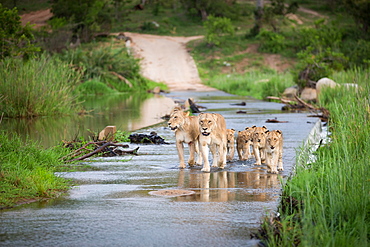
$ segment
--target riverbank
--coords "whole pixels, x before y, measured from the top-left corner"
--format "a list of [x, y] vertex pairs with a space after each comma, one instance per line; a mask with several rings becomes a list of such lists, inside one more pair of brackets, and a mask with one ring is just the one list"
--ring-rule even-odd
[[261, 236], [269, 246], [369, 246], [370, 205], [369, 192], [370, 190], [368, 160], [370, 153], [370, 143], [368, 138], [370, 134], [369, 87], [368, 83], [369, 79], [369, 70], [357, 70], [352, 75], [352, 81], [348, 78], [349, 73], [337, 81], [342, 83], [350, 81], [357, 82], [361, 86], [360, 90], [344, 88], [326, 91], [320, 99], [320, 104], [330, 111], [330, 118], [328, 124], [330, 143], [320, 143], [320, 147], [315, 152], [315, 160], [310, 157], [307, 146], [300, 153], [301, 159], [295, 170], [295, 174], [285, 183], [277, 215], [273, 218], [268, 217], [262, 225]]

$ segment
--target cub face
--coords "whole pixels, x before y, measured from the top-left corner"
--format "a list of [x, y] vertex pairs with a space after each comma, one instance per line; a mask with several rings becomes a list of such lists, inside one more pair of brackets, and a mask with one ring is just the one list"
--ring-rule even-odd
[[168, 124], [169, 128], [173, 131], [175, 131], [179, 128], [184, 125], [186, 116], [189, 116], [189, 112], [184, 112], [180, 109], [179, 108], [175, 108], [172, 112], [169, 119]]
[[235, 130], [233, 129], [227, 129], [227, 144], [229, 145], [233, 145], [235, 141]]
[[203, 113], [199, 114], [199, 119], [200, 131], [203, 136], [209, 136], [213, 130], [217, 125], [217, 116], [213, 115], [215, 114], [207, 113]]
[[267, 131], [266, 134], [266, 147], [272, 150], [274, 150], [276, 148], [280, 147], [280, 146], [282, 139], [282, 131], [278, 130], [275, 130], [271, 131]]
[[259, 127], [253, 126], [253, 131], [252, 135], [253, 143], [256, 143], [265, 144], [266, 140], [266, 131], [268, 131], [266, 127], [265, 126]]

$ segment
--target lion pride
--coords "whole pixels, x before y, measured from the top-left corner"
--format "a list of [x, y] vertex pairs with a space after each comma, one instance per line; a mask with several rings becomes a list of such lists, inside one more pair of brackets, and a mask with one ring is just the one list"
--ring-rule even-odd
[[200, 131], [199, 142], [200, 148], [202, 155], [204, 164], [202, 170], [204, 172], [210, 172], [210, 167], [208, 158], [210, 149], [213, 157], [213, 163], [212, 167], [218, 167], [224, 169], [226, 164], [227, 146], [226, 122], [223, 116], [219, 114], [215, 113], [200, 113], [199, 116], [199, 123]]
[[[180, 163], [179, 168], [185, 168], [186, 166], [184, 160], [184, 147], [183, 143], [187, 143], [189, 148], [189, 155], [188, 164], [191, 166], [202, 163], [202, 158], [199, 151], [199, 145], [198, 141], [200, 132], [199, 131], [199, 120], [198, 116], [189, 116], [189, 112], [183, 112], [180, 107], [175, 107], [172, 112], [168, 121], [168, 125], [171, 130], [175, 132], [177, 150]], [[195, 153], [197, 153], [197, 160], [195, 163]]]

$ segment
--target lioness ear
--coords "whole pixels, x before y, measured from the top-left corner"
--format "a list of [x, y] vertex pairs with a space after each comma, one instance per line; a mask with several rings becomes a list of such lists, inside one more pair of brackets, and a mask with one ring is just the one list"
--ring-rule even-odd
[[231, 130], [234, 132], [235, 132], [235, 129], [232, 128]]

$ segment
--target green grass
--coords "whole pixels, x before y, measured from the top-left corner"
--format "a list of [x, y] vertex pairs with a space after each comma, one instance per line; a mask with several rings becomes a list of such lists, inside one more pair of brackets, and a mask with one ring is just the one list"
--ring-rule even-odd
[[280, 208], [281, 222], [280, 235], [270, 233], [269, 246], [291, 246], [299, 242], [304, 246], [369, 246], [370, 204], [369, 192], [370, 188], [370, 174], [368, 158], [370, 154], [370, 126], [369, 97], [370, 89], [368, 84], [369, 80], [369, 70], [356, 70], [335, 75], [338, 83], [345, 83], [349, 80], [357, 81], [355, 78], [349, 79], [351, 75], [362, 79], [359, 90], [350, 90], [343, 87], [332, 90], [324, 90], [320, 103], [330, 111], [329, 129], [331, 133], [331, 142], [318, 149], [316, 153], [317, 161], [309, 163], [304, 162], [297, 165], [295, 175], [286, 181], [282, 201], [293, 198], [299, 205], [295, 207], [288, 205]]
[[253, 71], [247, 72], [243, 74], [238, 74], [220, 75], [212, 77], [206, 84], [226, 92], [231, 93], [237, 95], [247, 96], [251, 96], [258, 99], [263, 99], [269, 96], [279, 96], [286, 88], [294, 85], [291, 74], [287, 73], [285, 74], [270, 70], [265, 72], [261, 71]]
[[0, 65], [0, 77], [2, 80], [0, 90], [0, 108], [5, 117], [30, 117], [50, 115], [55, 115], [68, 114], [77, 111], [78, 107], [73, 91], [79, 80], [79, 74], [72, 70], [67, 63], [63, 63], [58, 59], [43, 54], [41, 57], [25, 61], [15, 58], [10, 58], [4, 59]]
[[31, 199], [52, 198], [57, 196], [62, 192], [67, 190], [70, 185], [67, 180], [54, 175], [54, 172], [62, 165], [59, 159], [65, 155], [67, 151], [65, 148], [57, 147], [46, 149], [41, 149], [37, 143], [29, 141], [25, 143], [17, 136], [9, 136], [1, 131], [0, 136], [0, 209], [4, 208], [11, 207], [21, 202], [26, 202]]

